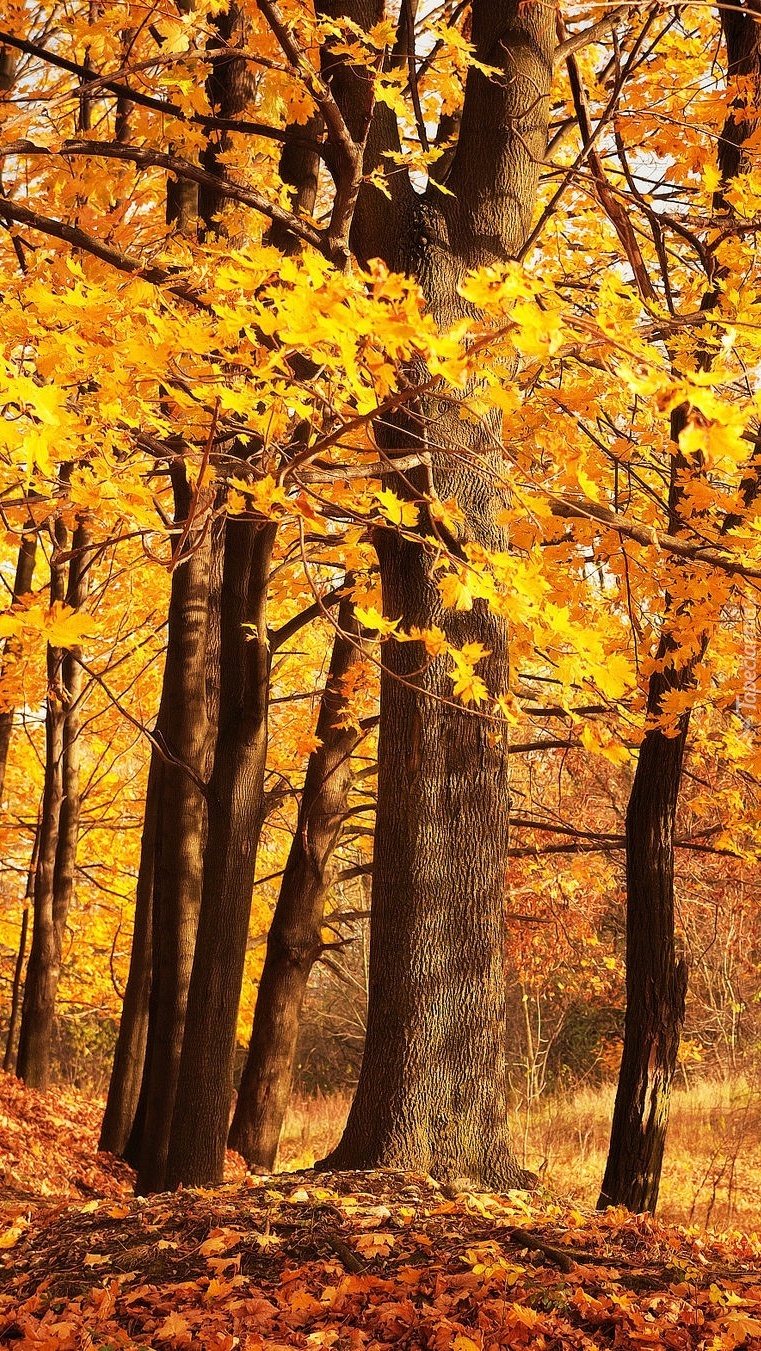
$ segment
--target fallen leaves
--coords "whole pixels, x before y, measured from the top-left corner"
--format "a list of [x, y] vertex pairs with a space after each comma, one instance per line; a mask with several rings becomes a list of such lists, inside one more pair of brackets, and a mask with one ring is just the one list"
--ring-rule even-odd
[[[594, 1347], [661, 1348], [671, 1351], [761, 1351], [761, 1246], [755, 1238], [710, 1235], [613, 1210], [599, 1214], [520, 1192], [497, 1195], [439, 1186], [432, 1178], [389, 1170], [342, 1174], [303, 1173], [241, 1179], [217, 1189], [128, 1199], [126, 1170], [112, 1175], [106, 1159], [93, 1160], [96, 1109], [86, 1128], [68, 1119], [67, 1095], [32, 1095], [13, 1080], [1, 1081], [1, 1129], [23, 1157], [23, 1144], [48, 1133], [56, 1141], [38, 1178], [42, 1196], [6, 1191], [0, 1235], [0, 1343], [21, 1351], [252, 1351], [388, 1351], [399, 1346], [412, 1351], [592, 1351]], [[84, 1175], [101, 1183], [101, 1197], [72, 1203]]]
[[93, 1346], [138, 1351], [153, 1346], [180, 1351], [274, 1351], [334, 1347], [339, 1351], [387, 1351], [400, 1345], [425, 1351], [485, 1351], [529, 1347], [551, 1351], [590, 1351], [595, 1346], [664, 1347], [671, 1351], [726, 1351], [758, 1345], [761, 1334], [761, 1246], [747, 1239], [730, 1241], [612, 1210], [600, 1215], [523, 1194], [464, 1193], [448, 1200], [434, 1179], [382, 1169], [373, 1173], [283, 1175], [173, 1195], [37, 1211], [0, 1269], [0, 1336], [20, 1351], [78, 1351]]

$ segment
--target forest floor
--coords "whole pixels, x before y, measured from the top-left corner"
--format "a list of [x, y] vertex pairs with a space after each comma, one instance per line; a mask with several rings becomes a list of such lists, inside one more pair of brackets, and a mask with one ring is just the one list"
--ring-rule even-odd
[[761, 1351], [761, 1242], [755, 1237], [721, 1236], [610, 1210], [604, 1214], [535, 1194], [451, 1193], [424, 1176], [386, 1171], [357, 1174], [284, 1173], [265, 1178], [243, 1177], [240, 1161], [230, 1158], [234, 1179], [219, 1188], [134, 1199], [129, 1169], [97, 1154], [98, 1109], [89, 1099], [56, 1090], [45, 1098], [0, 1075], [0, 1345], [23, 1351], [233, 1351], [335, 1348], [339, 1351], [478, 1351], [530, 1347], [542, 1351], [589, 1351], [593, 1348], [667, 1347], [677, 1351]]
[[[659, 1218], [677, 1223], [761, 1232], [761, 1078], [756, 1074], [737, 1073], [719, 1077], [678, 1081], [673, 1092], [659, 1204]], [[540, 1097], [530, 1111], [520, 1106], [511, 1119], [514, 1146], [524, 1167], [540, 1174], [548, 1190], [577, 1205], [595, 1207], [606, 1162], [615, 1088], [613, 1084]], [[278, 1164], [284, 1168], [305, 1168], [328, 1153], [339, 1138], [350, 1103], [348, 1096], [337, 1093], [313, 1097], [293, 1095], [283, 1134]]]

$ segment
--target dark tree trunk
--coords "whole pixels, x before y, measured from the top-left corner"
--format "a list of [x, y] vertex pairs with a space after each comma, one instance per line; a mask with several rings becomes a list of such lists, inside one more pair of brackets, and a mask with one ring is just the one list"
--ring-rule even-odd
[[[38, 865], [35, 874], [32, 940], [25, 985], [18, 1058], [18, 1074], [29, 1086], [47, 1090], [50, 1082], [52, 1046], [64, 931], [72, 893], [79, 823], [79, 755], [80, 705], [84, 681], [79, 649], [48, 648], [48, 690], [46, 716], [46, 754]], [[66, 528], [60, 516], [55, 523], [55, 547], [51, 565], [51, 602], [62, 601], [77, 611], [85, 604], [88, 589], [90, 530], [86, 522], [80, 522], [73, 535], [66, 589], [65, 567], [60, 558], [68, 543]]]
[[[20, 543], [11, 601], [12, 606], [16, 606], [21, 599], [31, 591], [36, 556], [37, 542], [36, 529], [23, 534]], [[6, 707], [0, 714], [0, 804], [2, 799], [15, 710], [11, 707]], [[9, 665], [16, 659], [20, 649], [18, 643], [9, 637], [5, 644], [0, 679], [5, 676]]]
[[[357, 1091], [342, 1140], [324, 1166], [366, 1168], [389, 1165], [431, 1172], [442, 1179], [465, 1176], [490, 1187], [520, 1185], [523, 1177], [511, 1150], [507, 1119], [504, 939], [504, 904], [508, 858], [507, 748], [502, 730], [454, 702], [445, 659], [427, 662], [422, 645], [385, 643], [381, 693], [378, 805], [374, 856], [367, 1040]], [[465, 270], [514, 257], [527, 235], [535, 202], [539, 163], [544, 156], [555, 33], [554, 13], [544, 6], [474, 0], [472, 37], [480, 62], [502, 66], [509, 78], [500, 81], [469, 71], [460, 133], [444, 199], [431, 188], [422, 200], [397, 187], [387, 205], [361, 197], [354, 223], [358, 256], [380, 255], [418, 278], [437, 321], [453, 322], [468, 310], [456, 291]], [[452, 643], [481, 642], [490, 655], [478, 667], [492, 697], [509, 686], [507, 621], [476, 602], [470, 612], [444, 611], [432, 567], [435, 555], [425, 544], [384, 531], [378, 545], [385, 614], [401, 621], [401, 628], [440, 626]], [[416, 491], [456, 499], [465, 519], [460, 539], [447, 541], [456, 553], [467, 541], [495, 550], [507, 545], [497, 517], [504, 502], [490, 480], [490, 467], [499, 470], [501, 429], [497, 419], [486, 433], [421, 400], [416, 427], [400, 426], [398, 445], [424, 441], [428, 416], [436, 416], [436, 444], [457, 452], [459, 468], [445, 452], [433, 455], [432, 481], [419, 474]], [[333, 91], [351, 100], [351, 73], [345, 71]], [[388, 141], [385, 110], [374, 143]], [[401, 480], [394, 491], [409, 495]]]
[[[99, 1149], [125, 1158], [136, 1115], [145, 1060], [152, 970], [152, 915], [154, 860], [158, 819], [158, 803], [162, 793], [163, 762], [154, 749], [151, 758], [146, 797], [139, 869], [138, 873], [130, 963], [105, 1111], [101, 1128]], [[136, 1147], [135, 1162], [140, 1153]]]
[[[162, 1190], [203, 882], [203, 855], [206, 826], [205, 784], [208, 779], [215, 727], [210, 719], [207, 689], [207, 649], [213, 624], [210, 581], [215, 569], [215, 552], [222, 548], [218, 531], [210, 526], [206, 515], [212, 502], [206, 501], [196, 529], [190, 532], [184, 553], [173, 573], [167, 651], [160, 708], [155, 733], [164, 757], [157, 779], [155, 836], [152, 865], [151, 931], [151, 983], [147, 1046], [139, 1106], [128, 1146], [128, 1157], [138, 1165], [138, 1192]], [[176, 521], [186, 523], [192, 502], [184, 470], [174, 472]]]
[[[688, 973], [685, 961], [676, 958], [674, 879], [674, 830], [689, 721], [688, 712], [679, 719], [677, 736], [668, 736], [656, 726], [648, 731], [642, 744], [627, 812], [626, 835], [627, 906], [627, 1003], [623, 1047], [608, 1156], [598, 1207], [621, 1204], [636, 1212], [655, 1210], [658, 1198], [672, 1084], [684, 1020]], [[756, 8], [722, 13], [730, 79], [739, 76], [750, 83], [756, 95], [740, 94], [738, 102], [755, 107], [761, 86], [761, 39]], [[684, 689], [694, 684], [694, 672], [707, 647], [708, 633], [701, 634], [696, 656], [673, 660], [673, 652], [678, 643], [670, 634], [672, 604], [667, 597], [667, 621], [657, 655], [657, 668], [649, 681], [647, 716], [657, 718], [664, 693]], [[758, 118], [735, 117], [734, 107], [724, 126], [717, 152], [723, 187], [751, 166], [743, 143], [757, 130]], [[681, 510], [681, 483], [691, 469], [677, 451], [672, 462], [669, 528], [673, 534], [686, 529]], [[758, 454], [741, 487], [746, 509], [757, 496], [759, 484]], [[686, 420], [684, 407], [672, 415], [672, 435], [676, 445]], [[719, 293], [714, 284], [704, 295], [702, 307], [707, 313], [718, 303]], [[713, 202], [717, 213], [728, 209], [721, 189]], [[709, 352], [698, 355], [699, 365], [707, 371], [712, 361]], [[730, 530], [742, 518], [731, 514], [723, 525]], [[677, 626], [685, 620], [676, 610]]]
[[[669, 1099], [684, 1018], [688, 971], [685, 961], [676, 959], [674, 916], [674, 827], [689, 718], [684, 715], [678, 736], [668, 737], [656, 727], [647, 734], [641, 747], [626, 818], [627, 932], [626, 983], [627, 1002], [624, 1041], [608, 1158], [598, 1207], [622, 1204], [636, 1212], [656, 1209], [668, 1118]], [[649, 713], [656, 714], [667, 685], [662, 675], [650, 678]]]
[[23, 971], [26, 953], [30, 907], [33, 899], [35, 878], [39, 853], [40, 837], [40, 822], [36, 828], [32, 855], [28, 872], [18, 949], [13, 978], [9, 1024], [3, 1063], [4, 1072], [11, 1073], [15, 1072], [16, 1056], [16, 1045], [21, 1008], [21, 1001], [23, 986]]
[[176, 1098], [164, 1184], [169, 1190], [181, 1185], [215, 1185], [221, 1182], [229, 1124], [237, 1014], [244, 964], [254, 878], [258, 835], [261, 825], [266, 760], [269, 677], [266, 606], [271, 554], [276, 532], [276, 525], [233, 518], [227, 521], [221, 607], [220, 699], [218, 735], [208, 793], [208, 832], [198, 933], [191, 977]]
[[325, 900], [330, 886], [329, 865], [341, 832], [353, 776], [351, 757], [361, 734], [355, 726], [343, 727], [336, 725], [346, 707], [341, 681], [362, 657], [359, 635], [350, 600], [342, 602], [326, 687], [321, 703], [316, 732], [321, 743], [309, 758], [297, 823], [268, 937], [266, 955], [259, 986], [251, 1037], [229, 1137], [229, 1146], [242, 1154], [250, 1168], [272, 1171], [289, 1097], [302, 1003], [312, 967], [322, 951], [322, 930]]

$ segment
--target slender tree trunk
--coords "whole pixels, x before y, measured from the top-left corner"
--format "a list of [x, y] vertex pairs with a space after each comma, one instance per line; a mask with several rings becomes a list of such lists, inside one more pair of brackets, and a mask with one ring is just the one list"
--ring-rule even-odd
[[[357, 1091], [342, 1140], [324, 1166], [344, 1168], [402, 1167], [431, 1172], [442, 1179], [465, 1176], [490, 1187], [520, 1185], [524, 1178], [511, 1150], [508, 1130], [503, 909], [508, 861], [508, 748], [491, 723], [454, 703], [445, 659], [427, 660], [422, 644], [386, 642], [381, 687], [378, 803], [374, 855], [367, 1038]], [[457, 287], [466, 270], [514, 257], [528, 232], [535, 201], [538, 165], [545, 151], [555, 20], [548, 6], [474, 0], [472, 34], [479, 61], [504, 67], [505, 80], [489, 79], [474, 69], [468, 75], [461, 128], [444, 199], [430, 188], [422, 199], [398, 189], [388, 205], [360, 198], [355, 219], [356, 251], [361, 258], [379, 254], [418, 278], [435, 318], [446, 325], [466, 311]], [[507, 620], [476, 603], [470, 612], [443, 611], [429, 546], [387, 531], [377, 541], [385, 610], [404, 629], [440, 627], [452, 643], [481, 642], [488, 655], [478, 668], [492, 696], [500, 696], [509, 684]], [[499, 472], [500, 423], [484, 433], [422, 399], [416, 425], [400, 426], [396, 445], [425, 442], [428, 419], [436, 418], [436, 444], [457, 452], [458, 468], [447, 454], [434, 453], [432, 475], [411, 474], [419, 499], [427, 493], [457, 500], [465, 519], [459, 538], [446, 541], [455, 554], [468, 542], [498, 551], [507, 545], [498, 517], [503, 500], [490, 483], [490, 469]], [[351, 72], [345, 67], [332, 90], [349, 105], [353, 96]], [[393, 490], [409, 497], [404, 479]], [[420, 535], [437, 532], [426, 520]]]
[[[11, 601], [12, 606], [17, 606], [20, 600], [31, 591], [37, 548], [37, 529], [23, 533], [20, 543]], [[2, 801], [15, 709], [11, 705], [0, 712], [0, 803]], [[0, 680], [4, 679], [11, 664], [17, 659], [20, 649], [18, 643], [9, 637], [5, 644]]]
[[255, 869], [257, 840], [261, 824], [266, 757], [269, 680], [266, 604], [271, 555], [277, 526], [233, 518], [227, 521], [221, 613], [221, 668], [219, 728], [208, 794], [208, 835], [204, 860], [204, 880], [196, 948], [191, 977], [175, 1107], [164, 1183], [169, 1190], [181, 1185], [216, 1185], [222, 1178], [230, 1109], [237, 1014], [243, 971]]
[[[656, 1210], [673, 1081], [684, 1019], [688, 972], [685, 961], [676, 958], [674, 880], [674, 832], [690, 713], [683, 714], [678, 723], [678, 735], [668, 737], [658, 726], [648, 730], [640, 750], [626, 821], [627, 922], [627, 1002], [623, 1048], [607, 1162], [598, 1207], [623, 1204], [635, 1212]], [[717, 156], [723, 183], [714, 203], [716, 212], [728, 211], [723, 190], [734, 177], [751, 167], [744, 145], [757, 129], [760, 119], [741, 115], [748, 105], [755, 108], [761, 88], [761, 35], [758, 22], [759, 10], [755, 5], [721, 14], [728, 55], [728, 78], [742, 77], [755, 92], [741, 91], [723, 129]], [[693, 685], [695, 668], [705, 653], [710, 635], [701, 635], [698, 654], [675, 661], [672, 654], [679, 644], [670, 631], [674, 622], [684, 625], [684, 616], [668, 617], [648, 692], [648, 718], [657, 718], [664, 693]], [[680, 483], [690, 468], [678, 452], [673, 459], [669, 528], [674, 534], [690, 524], [682, 519]], [[757, 496], [759, 484], [758, 455], [741, 488], [746, 510]], [[672, 415], [672, 435], [676, 445], [685, 423], [685, 408]], [[708, 314], [718, 302], [719, 292], [715, 284], [705, 295], [702, 306]], [[697, 360], [705, 371], [711, 366], [710, 354], [704, 351]], [[726, 517], [725, 530], [739, 523], [737, 515]]]
[[[626, 820], [627, 932], [626, 982], [627, 1002], [623, 1052], [607, 1162], [599, 1205], [623, 1204], [635, 1213], [656, 1208], [668, 1119], [670, 1093], [684, 1017], [688, 973], [685, 961], [676, 959], [674, 917], [674, 827], [689, 717], [682, 717], [679, 735], [670, 738], [656, 728], [647, 733], [641, 748]], [[665, 683], [662, 676], [651, 678], [649, 712], [657, 714]]]
[[16, 1061], [16, 1046], [21, 1008], [21, 1002], [23, 987], [23, 971], [26, 954], [30, 908], [34, 893], [34, 885], [39, 853], [40, 837], [40, 822], [38, 821], [35, 832], [33, 850], [27, 877], [18, 949], [13, 978], [9, 1024], [3, 1066], [5, 1072], [14, 1073]]
[[229, 1137], [229, 1146], [242, 1154], [250, 1168], [272, 1171], [290, 1091], [302, 1003], [312, 967], [323, 949], [322, 930], [331, 859], [340, 835], [353, 777], [351, 757], [361, 734], [355, 726], [339, 726], [341, 715], [347, 708], [341, 681], [362, 658], [358, 631], [350, 599], [342, 602], [326, 688], [322, 698], [316, 732], [321, 743], [309, 758], [297, 823], [269, 933], [266, 954], [258, 992], [252, 1032]]
[[105, 1111], [100, 1134], [99, 1149], [124, 1158], [136, 1115], [145, 1060], [152, 968], [152, 916], [154, 859], [158, 818], [158, 803], [162, 793], [163, 761], [153, 750], [149, 770], [136, 895], [130, 963]]
[[[18, 1059], [18, 1075], [30, 1086], [46, 1090], [49, 1086], [57, 989], [59, 984], [63, 938], [72, 892], [79, 822], [79, 756], [80, 704], [83, 686], [79, 650], [48, 647], [48, 691], [46, 717], [46, 756], [38, 864], [35, 879], [32, 941], [25, 985]], [[75, 610], [83, 608], [88, 588], [90, 532], [86, 522], [79, 522], [72, 540], [68, 585], [65, 590], [65, 567], [60, 558], [68, 543], [66, 528], [60, 515], [55, 522], [55, 547], [51, 565], [51, 603], [64, 601]]]

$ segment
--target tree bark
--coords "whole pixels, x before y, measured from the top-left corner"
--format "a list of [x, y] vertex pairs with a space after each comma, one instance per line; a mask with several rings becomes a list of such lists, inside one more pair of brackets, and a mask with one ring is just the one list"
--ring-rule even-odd
[[[381, 691], [378, 805], [374, 856], [367, 1041], [356, 1095], [342, 1140], [323, 1166], [343, 1168], [406, 1167], [448, 1178], [464, 1176], [489, 1187], [520, 1185], [524, 1179], [511, 1150], [508, 1131], [503, 913], [508, 855], [507, 747], [501, 730], [454, 702], [445, 659], [427, 662], [422, 643], [385, 643]], [[456, 288], [468, 268], [504, 261], [517, 253], [528, 232], [546, 138], [555, 20], [547, 6], [475, 0], [472, 35], [479, 61], [503, 68], [504, 81], [469, 71], [459, 140], [443, 198], [431, 187], [422, 199], [397, 186], [393, 201], [376, 209], [361, 197], [355, 220], [355, 248], [361, 258], [381, 253], [391, 265], [417, 276], [436, 320], [447, 325], [468, 311]], [[425, 440], [427, 422], [436, 417], [436, 447], [431, 480], [411, 474], [419, 498], [432, 491], [457, 500], [466, 520], [459, 539], [448, 541], [455, 553], [467, 542], [502, 550], [507, 542], [497, 519], [504, 501], [491, 482], [490, 469], [499, 469], [501, 429], [498, 420], [486, 431], [458, 420], [430, 398], [399, 431], [399, 444]], [[490, 655], [478, 668], [493, 696], [507, 690], [509, 673], [507, 620], [476, 603], [470, 612], [444, 611], [432, 569], [434, 554], [425, 543], [384, 531], [377, 540], [385, 611], [406, 629], [439, 625], [452, 643], [481, 642]], [[381, 111], [373, 151], [388, 137], [388, 115]], [[410, 496], [403, 480], [393, 485], [398, 494]], [[447, 452], [458, 451], [457, 468]]]
[[18, 950], [13, 977], [9, 1023], [3, 1063], [4, 1072], [11, 1073], [15, 1072], [16, 1058], [16, 1045], [21, 1008], [21, 1002], [23, 987], [23, 972], [26, 953], [30, 907], [34, 893], [34, 885], [39, 853], [40, 837], [40, 822], [38, 821], [35, 832], [33, 850], [27, 877], [27, 882], [23, 908]]
[[105, 1111], [101, 1127], [99, 1149], [125, 1158], [136, 1115], [145, 1060], [152, 970], [152, 919], [154, 864], [158, 818], [158, 804], [163, 788], [163, 762], [154, 749], [151, 755], [145, 805], [139, 869], [138, 873], [130, 963]]
[[347, 707], [341, 681], [362, 658], [358, 628], [349, 598], [342, 602], [326, 687], [321, 702], [316, 731], [321, 743], [309, 758], [296, 827], [268, 937], [265, 960], [258, 991], [252, 1031], [229, 1137], [229, 1146], [242, 1154], [250, 1168], [272, 1171], [289, 1096], [303, 999], [312, 968], [323, 949], [322, 930], [325, 902], [330, 886], [329, 866], [341, 832], [353, 776], [351, 757], [362, 733], [356, 726], [339, 726], [339, 719]]
[[259, 831], [261, 827], [264, 775], [266, 765], [269, 664], [266, 619], [266, 599], [276, 524], [232, 518], [227, 521], [221, 611], [221, 667], [219, 727], [208, 794], [208, 835], [204, 859], [204, 877], [196, 947], [191, 976], [175, 1106], [164, 1183], [169, 1190], [181, 1185], [217, 1185], [222, 1179], [232, 1091], [237, 1012], [244, 965]]
[[[648, 732], [641, 748], [626, 817], [627, 935], [626, 976], [627, 1001], [623, 1051], [608, 1156], [598, 1207], [621, 1204], [636, 1212], [656, 1209], [667, 1126], [670, 1093], [684, 1018], [688, 973], [686, 962], [676, 958], [674, 916], [674, 829], [689, 717], [683, 715], [678, 736], [668, 737], [657, 727]], [[660, 675], [651, 677], [647, 712], [657, 715], [664, 689], [678, 685]]]
[[[48, 647], [48, 676], [45, 778], [41, 816], [39, 855], [35, 876], [32, 940], [25, 984], [18, 1058], [18, 1075], [30, 1086], [45, 1090], [49, 1088], [57, 990], [60, 977], [63, 938], [72, 893], [80, 814], [79, 775], [80, 706], [84, 683], [79, 648], [65, 649]], [[55, 522], [55, 546], [51, 564], [51, 603], [64, 602], [77, 612], [83, 608], [88, 591], [90, 530], [84, 519], [77, 525], [72, 539], [67, 586], [61, 554], [66, 553], [68, 533], [60, 515]]]
[[[19, 550], [13, 587], [11, 605], [16, 607], [20, 600], [31, 591], [36, 557], [37, 541], [36, 528], [22, 534]], [[0, 711], [0, 803], [2, 801], [15, 709], [11, 706]], [[9, 666], [17, 657], [20, 649], [18, 643], [9, 637], [5, 643], [0, 681], [5, 677]]]
[[[141, 1194], [162, 1189], [180, 1057], [188, 993], [203, 882], [203, 855], [206, 827], [205, 783], [208, 779], [215, 727], [210, 718], [207, 694], [207, 647], [210, 640], [210, 578], [215, 567], [214, 550], [219, 547], [218, 532], [209, 527], [210, 500], [206, 500], [196, 528], [192, 529], [172, 578], [167, 655], [155, 735], [165, 756], [158, 776], [151, 908], [151, 981], [147, 1049], [139, 1104], [127, 1151], [138, 1167], [137, 1189]], [[192, 500], [183, 466], [173, 470], [177, 523], [187, 522]]]
[[[627, 916], [626, 983], [627, 1000], [623, 1048], [607, 1162], [598, 1206], [623, 1205], [635, 1212], [656, 1210], [673, 1082], [684, 1018], [688, 975], [687, 963], [676, 957], [674, 880], [674, 832], [689, 720], [688, 711], [679, 718], [675, 737], [654, 726], [647, 732], [641, 748], [627, 812], [626, 833]], [[721, 13], [728, 54], [728, 78], [742, 76], [756, 93], [739, 95], [738, 104], [756, 106], [761, 86], [761, 42], [757, 6]], [[665, 692], [688, 689], [710, 638], [706, 632], [699, 637], [697, 654], [675, 662], [670, 601], [667, 597], [667, 617], [648, 691], [647, 717], [657, 718]], [[723, 183], [714, 203], [717, 212], [728, 211], [723, 192], [734, 176], [751, 167], [744, 145], [758, 127], [759, 118], [736, 117], [732, 109], [723, 128], [717, 156]], [[686, 528], [680, 508], [682, 478], [690, 468], [677, 450], [672, 462], [669, 530], [675, 534]], [[747, 510], [759, 491], [758, 456], [741, 489]], [[683, 407], [672, 414], [672, 437], [677, 446], [687, 411]], [[708, 314], [718, 301], [719, 291], [715, 284], [705, 294], [702, 306]], [[706, 351], [697, 356], [701, 369], [710, 369], [711, 356]], [[725, 520], [726, 530], [739, 523], [737, 515]]]

